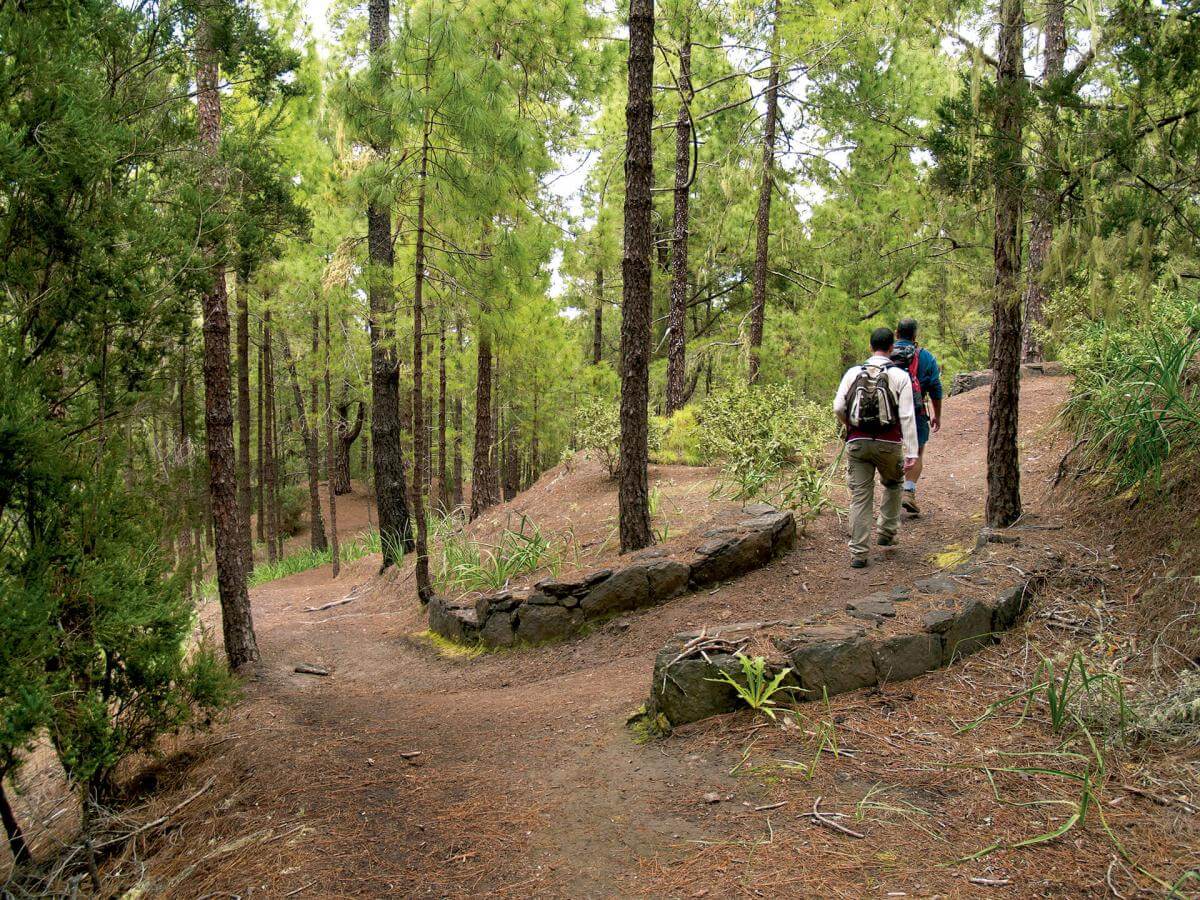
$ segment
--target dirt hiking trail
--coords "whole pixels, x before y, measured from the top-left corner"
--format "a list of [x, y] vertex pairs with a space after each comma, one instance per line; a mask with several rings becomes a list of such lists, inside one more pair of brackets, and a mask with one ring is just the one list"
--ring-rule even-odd
[[[787, 826], [817, 838], [790, 838], [791, 860], [760, 872], [754, 861], [788, 842], [755, 808], [773, 802], [779, 779], [745, 778], [746, 745], [778, 727], [744, 714], [696, 724], [665, 740], [638, 743], [625, 722], [646, 696], [655, 652], [673, 632], [706, 624], [803, 616], [892, 584], [937, 572], [939, 556], [974, 544], [983, 506], [987, 390], [978, 390], [947, 400], [943, 430], [930, 445], [920, 493], [924, 516], [904, 521], [899, 548], [874, 551], [867, 570], [850, 571], [842, 521], [828, 510], [800, 537], [793, 552], [736, 582], [625, 616], [569, 643], [471, 657], [446, 655], [428, 640], [408, 569], [376, 579], [374, 556], [352, 564], [333, 582], [326, 567], [265, 585], [252, 592], [262, 663], [241, 701], [213, 732], [187, 739], [150, 777], [154, 810], [167, 810], [206, 786], [153, 840], [141, 843], [110, 869], [127, 876], [139, 867], [148, 895], [179, 897], [536, 896], [540, 897], [885, 895], [888, 891], [979, 891], [958, 875], [936, 873], [923, 849], [908, 863], [880, 863], [879, 853], [905, 856], [904, 836], [883, 833], [866, 842], [812, 826], [796, 799]], [[1034, 521], [1062, 450], [1050, 424], [1067, 391], [1066, 379], [1032, 377], [1023, 384], [1021, 426], [1025, 502]], [[599, 533], [615, 522], [615, 494], [597, 470], [582, 468], [570, 476], [591, 492], [586, 510], [565, 510], [561, 497], [545, 504]], [[925, 684], [945, 685], [947, 674], [937, 672], [894, 688], [836, 699], [847, 729], [856, 715], [888, 715]], [[963, 813], [952, 793], [927, 785], [906, 796], [913, 806], [950, 820]], [[689, 498], [712, 472], [655, 466], [651, 482], [683, 484]], [[841, 794], [860, 802], [872, 783], [834, 773], [825, 788], [828, 804]], [[1068, 868], [1037, 895], [1070, 894], [1079, 888]], [[510, 502], [536, 520], [542, 483]], [[967, 664], [995, 667], [1004, 643]], [[329, 678], [294, 673], [299, 663], [326, 667]], [[972, 687], [954, 684], [953, 696], [972, 697]], [[352, 603], [316, 609], [353, 594]]]

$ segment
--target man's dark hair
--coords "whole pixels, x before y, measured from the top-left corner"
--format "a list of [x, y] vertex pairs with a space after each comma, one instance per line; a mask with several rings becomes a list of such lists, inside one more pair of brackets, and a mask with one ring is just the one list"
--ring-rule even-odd
[[895, 339], [892, 329], [885, 327], [881, 327], [875, 329], [871, 334], [870, 340], [871, 350], [884, 353], [889, 351], [893, 348]]
[[915, 341], [918, 327], [917, 321], [912, 318], [906, 318], [899, 321], [896, 330], [896, 335], [897, 339], [911, 341]]

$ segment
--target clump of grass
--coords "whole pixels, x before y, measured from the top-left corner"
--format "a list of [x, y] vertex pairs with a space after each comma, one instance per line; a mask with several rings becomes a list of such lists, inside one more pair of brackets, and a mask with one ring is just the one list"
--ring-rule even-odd
[[497, 543], [492, 545], [471, 539], [461, 532], [450, 532], [442, 538], [440, 550], [440, 562], [435, 580], [442, 592], [462, 594], [472, 591], [500, 590], [517, 577], [547, 567], [555, 573], [561, 564], [561, 554], [535, 524], [522, 515], [518, 529], [505, 529]]
[[1060, 735], [1070, 725], [1078, 726], [1079, 732], [1091, 738], [1091, 732], [1085, 723], [1085, 718], [1095, 722], [1115, 721], [1120, 736], [1124, 737], [1129, 717], [1128, 707], [1120, 677], [1110, 672], [1090, 670], [1082, 651], [1077, 651], [1068, 658], [1065, 668], [1058, 670], [1053, 659], [1043, 657], [1029, 686], [992, 703], [977, 719], [960, 729], [960, 733], [972, 731], [1004, 709], [1015, 704], [1023, 705], [1019, 721], [1024, 719], [1036, 708], [1044, 709], [1051, 729]]

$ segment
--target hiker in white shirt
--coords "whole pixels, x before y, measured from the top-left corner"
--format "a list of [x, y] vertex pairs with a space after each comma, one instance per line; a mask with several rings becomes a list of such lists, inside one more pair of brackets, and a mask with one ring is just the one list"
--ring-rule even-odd
[[877, 525], [877, 539], [880, 546], [896, 545], [905, 472], [915, 464], [919, 454], [911, 378], [908, 372], [892, 363], [889, 356], [895, 342], [892, 329], [881, 327], [872, 332], [870, 341], [872, 354], [865, 364], [853, 366], [844, 375], [834, 400], [834, 411], [847, 430], [847, 479], [851, 496], [850, 519], [851, 568], [864, 568], [867, 564], [874, 497], [874, 482], [877, 472], [884, 489]]

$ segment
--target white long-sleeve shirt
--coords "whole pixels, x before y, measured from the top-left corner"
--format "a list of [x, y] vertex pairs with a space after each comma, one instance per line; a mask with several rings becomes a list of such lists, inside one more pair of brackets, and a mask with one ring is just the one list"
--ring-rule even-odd
[[[906, 458], [916, 458], [918, 454], [918, 445], [911, 377], [905, 369], [895, 366], [888, 357], [876, 353], [865, 364], [885, 367], [890, 384], [897, 398], [904, 454]], [[840, 416], [846, 415], [850, 391], [862, 367], [857, 365], [847, 370], [842, 379], [834, 400], [834, 411]]]

